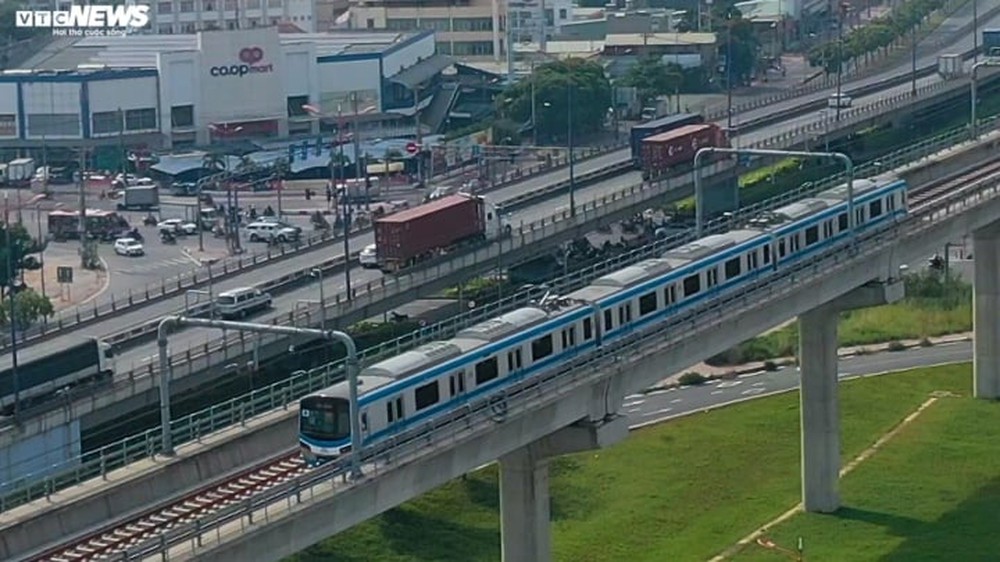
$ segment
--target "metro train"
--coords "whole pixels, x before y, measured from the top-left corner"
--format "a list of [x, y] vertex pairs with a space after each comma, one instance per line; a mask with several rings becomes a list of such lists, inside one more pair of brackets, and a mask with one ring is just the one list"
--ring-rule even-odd
[[[463, 330], [450, 340], [432, 342], [369, 366], [359, 374], [359, 411], [362, 439], [366, 447], [398, 435], [415, 425], [456, 414], [461, 406], [482, 404], [500, 395], [506, 387], [564, 363], [637, 330], [662, 322], [668, 316], [845, 241], [848, 235], [847, 184], [842, 185], [753, 218], [744, 228], [700, 239], [602, 277], [587, 286], [562, 297], [518, 309]], [[350, 451], [350, 420], [347, 382], [341, 382], [300, 399], [299, 441], [301, 453], [311, 465], [332, 459]], [[907, 208], [907, 183], [892, 174], [854, 181], [856, 232], [866, 232], [905, 217]]]

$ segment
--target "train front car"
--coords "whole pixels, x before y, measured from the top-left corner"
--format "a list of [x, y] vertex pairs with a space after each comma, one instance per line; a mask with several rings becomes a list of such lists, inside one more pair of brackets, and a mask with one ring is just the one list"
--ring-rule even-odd
[[[344, 381], [304, 397], [299, 402], [299, 442], [301, 454], [309, 465], [314, 466], [336, 458], [351, 450], [349, 388], [348, 382]], [[392, 382], [391, 378], [372, 376], [359, 377], [360, 391], [368, 391]]]

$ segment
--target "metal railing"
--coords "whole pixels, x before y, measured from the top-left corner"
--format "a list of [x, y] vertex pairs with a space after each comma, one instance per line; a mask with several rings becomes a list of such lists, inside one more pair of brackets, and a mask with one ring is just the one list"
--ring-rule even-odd
[[[637, 358], [659, 352], [712, 330], [735, 317], [765, 308], [857, 264], [882, 254], [886, 247], [899, 244], [900, 240], [922, 234], [957, 215], [1000, 198], [1000, 181], [994, 178], [977, 182], [936, 198], [897, 223], [863, 234], [851, 243], [841, 244], [817, 256], [789, 265], [776, 272], [767, 272], [688, 311], [667, 319], [658, 325], [635, 333], [562, 366], [509, 386], [504, 391], [506, 418], [511, 419], [553, 403], [570, 393], [594, 384], [607, 377], [607, 372], [622, 371]], [[132, 560], [158, 553], [166, 554], [174, 547], [195, 549], [211, 543], [220, 544], [232, 534], [222, 528], [234, 523], [234, 532], [246, 533], [248, 525], [265, 526], [274, 512], [292, 511], [293, 505], [322, 500], [357, 485], [345, 478], [353, 454], [359, 454], [368, 476], [361, 483], [407, 466], [422, 457], [460, 443], [467, 443], [496, 429], [495, 412], [489, 399], [481, 399], [440, 419], [433, 420], [359, 453], [353, 453], [213, 513], [163, 531], [160, 535], [116, 554], [113, 560]]]
[[[0, 512], [51, 494], [58, 490], [94, 477], [103, 477], [110, 471], [160, 452], [160, 429], [154, 428], [81, 455], [74, 459], [47, 467], [41, 474], [27, 474], [15, 481], [0, 484]], [[184, 443], [236, 424], [245, 425], [249, 419], [281, 407], [317, 389], [328, 386], [343, 376], [343, 362], [337, 361], [328, 365], [293, 375], [288, 379], [223, 402], [170, 422], [175, 444]], [[446, 339], [464, 327], [524, 305], [537, 296], [539, 289], [529, 289], [365, 350], [362, 354], [363, 361], [372, 362], [433, 340]], [[694, 240], [694, 230], [690, 229], [556, 279], [548, 285], [560, 295], [586, 285], [601, 276]], [[960, 127], [884, 156], [876, 163], [863, 164], [856, 169], [856, 178], [868, 177], [929, 156], [944, 148], [969, 140], [969, 129]], [[757, 204], [741, 208], [733, 217], [708, 221], [705, 230], [706, 235], [728, 230], [732, 224], [830, 188], [846, 180], [843, 172], [806, 184]], [[984, 128], [997, 122], [998, 116], [984, 119]], [[319, 319], [316, 311], [307, 319]]]

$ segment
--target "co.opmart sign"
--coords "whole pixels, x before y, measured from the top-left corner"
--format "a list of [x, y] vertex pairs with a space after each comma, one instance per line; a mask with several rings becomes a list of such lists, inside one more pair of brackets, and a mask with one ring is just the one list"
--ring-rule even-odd
[[240, 64], [225, 65], [213, 66], [209, 68], [210, 75], [214, 77], [232, 76], [241, 77], [251, 74], [268, 73], [273, 72], [273, 63], [259, 64], [264, 59], [264, 51], [259, 47], [247, 47], [240, 50], [238, 56]]

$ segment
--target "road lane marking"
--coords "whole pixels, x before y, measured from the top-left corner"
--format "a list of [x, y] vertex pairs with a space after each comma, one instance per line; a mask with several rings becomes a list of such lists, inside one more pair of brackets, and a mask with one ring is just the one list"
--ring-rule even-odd
[[746, 390], [741, 393], [743, 395], [754, 395], [762, 393], [766, 391], [766, 388], [758, 387], [754, 387]]
[[720, 382], [717, 386], [717, 388], [728, 388], [737, 386], [742, 384], [744, 382], [737, 380], [735, 381], [726, 381]]
[[649, 412], [650, 413], [644, 414], [647, 416], [651, 416], [663, 414], [667, 413], [672, 411], [673, 409], [669, 407], [665, 408], [664, 408]]
[[684, 399], [680, 398], [672, 399], [670, 403], [678, 403], [682, 401]]

